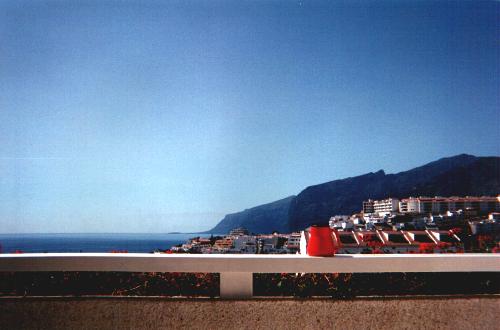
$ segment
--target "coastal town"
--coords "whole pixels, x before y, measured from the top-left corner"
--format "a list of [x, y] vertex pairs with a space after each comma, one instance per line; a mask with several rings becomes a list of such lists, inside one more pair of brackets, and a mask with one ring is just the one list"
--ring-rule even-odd
[[[328, 224], [338, 235], [339, 245], [336, 253], [345, 254], [368, 253], [452, 253], [475, 252], [500, 252], [500, 196], [462, 197], [435, 197], [388, 198], [381, 200], [367, 200], [362, 203], [361, 212], [350, 215], [332, 215]], [[308, 229], [301, 232], [264, 234], [250, 233], [245, 227], [232, 229], [228, 234], [206, 237], [195, 237], [166, 251], [156, 251], [160, 253], [190, 253], [213, 254], [221, 253], [238, 254], [304, 254]]]

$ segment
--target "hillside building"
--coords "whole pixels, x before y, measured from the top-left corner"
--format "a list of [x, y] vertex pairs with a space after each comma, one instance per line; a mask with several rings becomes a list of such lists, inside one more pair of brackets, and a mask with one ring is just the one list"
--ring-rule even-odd
[[376, 213], [380, 216], [383, 216], [398, 212], [399, 210], [399, 199], [392, 198], [388, 198], [388, 199], [374, 201], [374, 213]]
[[249, 230], [243, 227], [239, 227], [237, 228], [232, 229], [229, 233], [230, 236], [238, 236], [249, 235]]
[[289, 253], [296, 253], [299, 251], [300, 247], [301, 233], [299, 232], [295, 232], [291, 234], [290, 235], [286, 244], [286, 249], [287, 249]]
[[476, 197], [466, 196], [468, 197], [411, 197], [406, 199], [402, 199], [399, 203], [399, 211], [402, 213], [425, 213], [444, 214], [449, 211], [452, 212], [460, 210], [466, 211], [471, 214], [487, 214], [491, 212], [496, 212], [500, 211], [500, 198], [488, 196]]
[[363, 204], [363, 213], [366, 214], [373, 214], [375, 212], [374, 205], [374, 200], [369, 199], [368, 201], [364, 201]]

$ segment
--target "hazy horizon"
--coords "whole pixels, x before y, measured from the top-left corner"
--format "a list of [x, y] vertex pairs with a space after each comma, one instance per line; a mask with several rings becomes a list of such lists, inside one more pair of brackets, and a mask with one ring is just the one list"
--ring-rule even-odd
[[0, 11], [0, 233], [99, 233], [196, 232], [211, 229], [224, 215], [297, 194], [307, 186], [384, 169], [388, 173], [401, 172], [444, 157], [465, 153], [477, 156], [500, 156], [500, 60], [498, 44], [500, 4], [496, 2], [310, 2], [306, 1], [234, 2], [227, 1], [115, 2], [2, 1]]

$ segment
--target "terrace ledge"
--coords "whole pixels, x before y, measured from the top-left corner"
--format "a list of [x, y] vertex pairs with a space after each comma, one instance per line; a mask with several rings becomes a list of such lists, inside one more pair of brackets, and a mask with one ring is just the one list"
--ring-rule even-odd
[[368, 255], [359, 254], [353, 255], [339, 254], [332, 257], [313, 257], [301, 255], [241, 255], [214, 254], [210, 255], [190, 254], [156, 254], [134, 253], [35, 253], [31, 254], [0, 254], [0, 272], [52, 271], [106, 271], [129, 272], [191, 272], [220, 273], [220, 292], [222, 298], [247, 298], [252, 297], [253, 273], [377, 273], [400, 272], [500, 272], [500, 254], [390, 254]]

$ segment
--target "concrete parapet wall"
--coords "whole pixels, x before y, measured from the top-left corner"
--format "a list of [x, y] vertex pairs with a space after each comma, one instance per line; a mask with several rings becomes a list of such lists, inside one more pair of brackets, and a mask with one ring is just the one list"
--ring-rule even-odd
[[497, 329], [500, 322], [500, 296], [468, 297], [374, 298], [359, 298], [352, 300], [312, 299], [260, 299], [236, 301], [227, 300], [148, 298], [0, 298], [0, 329], [6, 329], [97, 329], [179, 328], [200, 329], [334, 329], [419, 329], [430, 328], [453, 329]]

